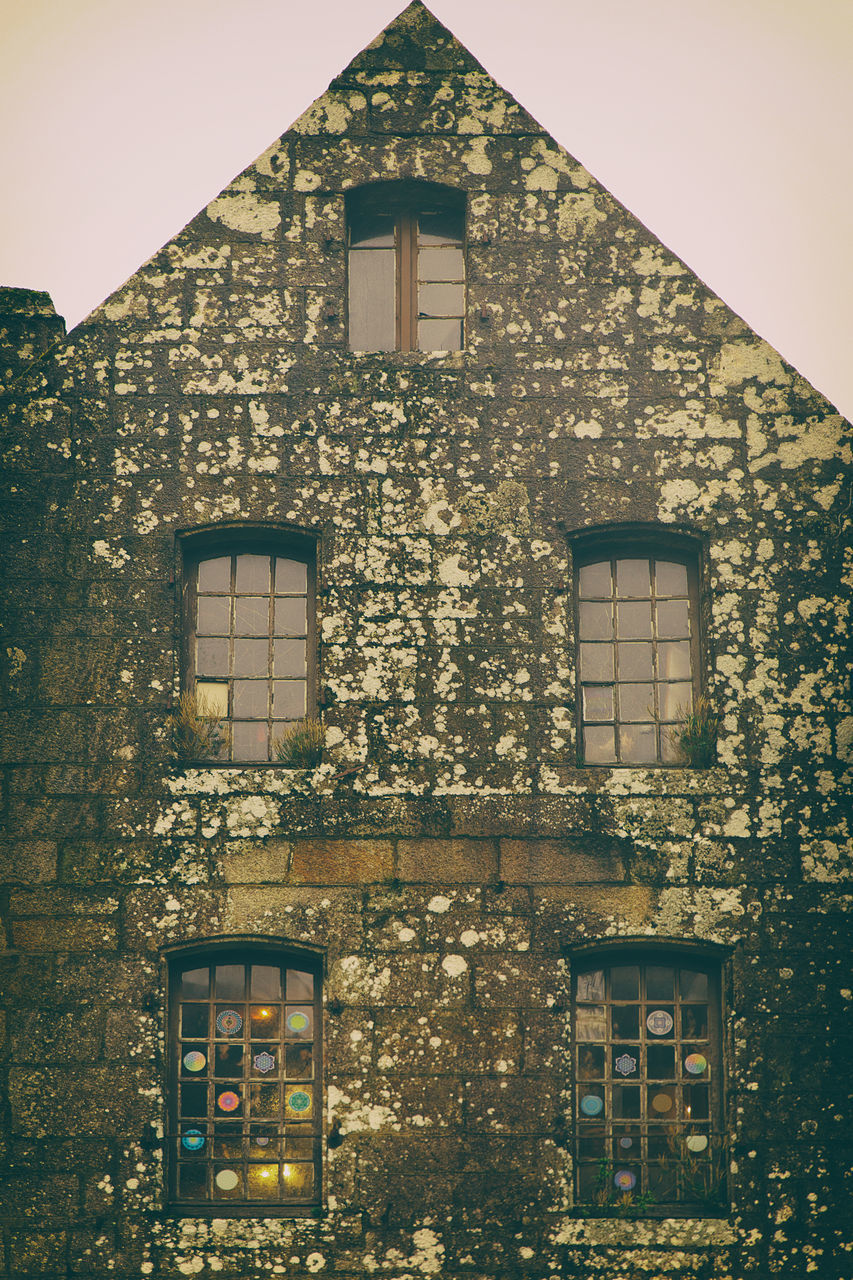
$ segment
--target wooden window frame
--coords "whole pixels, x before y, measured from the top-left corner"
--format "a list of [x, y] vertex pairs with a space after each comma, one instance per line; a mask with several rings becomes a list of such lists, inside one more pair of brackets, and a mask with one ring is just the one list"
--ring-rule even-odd
[[[166, 955], [168, 991], [167, 1010], [167, 1121], [166, 1130], [167, 1204], [170, 1214], [185, 1217], [311, 1217], [323, 1202], [323, 1080], [323, 1007], [324, 963], [321, 951], [279, 940], [239, 940], [231, 939], [171, 948]], [[218, 1032], [214, 1017], [216, 1004], [241, 1002], [214, 996], [212, 976], [216, 964], [275, 965], [312, 973], [314, 980], [313, 998], [312, 1077], [309, 1082], [297, 1077], [289, 1087], [281, 1077], [281, 1111], [275, 1120], [263, 1118], [256, 1123], [267, 1129], [276, 1128], [272, 1154], [267, 1157], [252, 1149], [250, 1136], [253, 1122], [245, 1107], [251, 1085], [262, 1083], [268, 1078], [252, 1076], [253, 1059], [247, 1018], [240, 1041], [227, 1039]], [[309, 1137], [313, 1148], [311, 1160], [301, 1154], [290, 1162], [310, 1164], [313, 1169], [313, 1190], [310, 1198], [213, 1199], [213, 1181], [217, 1164], [230, 1164], [247, 1171], [252, 1164], [287, 1163], [287, 1146], [276, 1148], [276, 1142], [285, 1142], [288, 1123], [300, 1123], [287, 1115], [285, 1100], [293, 1086], [311, 1096], [311, 1135], [300, 1134], [303, 1142]], [[240, 1113], [236, 1121], [217, 1114], [215, 1074], [201, 1076], [209, 1091], [205, 1115], [180, 1118], [180, 1088], [182, 1083], [196, 1083], [183, 1069], [184, 1044], [201, 1044], [209, 1047], [237, 1043], [249, 1045], [241, 1078], [223, 1077], [219, 1086], [232, 1084], [241, 1097]], [[208, 997], [191, 1003], [209, 1007], [207, 1036], [181, 1036], [180, 978], [184, 971], [208, 966], [212, 978]], [[192, 1162], [203, 1166], [209, 1191], [206, 1198], [179, 1197], [179, 1167]], [[216, 1124], [241, 1124], [242, 1154], [238, 1157], [217, 1156], [213, 1143]], [[181, 1149], [181, 1138], [191, 1129], [200, 1130], [205, 1140], [197, 1161]], [[283, 994], [279, 1037], [266, 1037], [284, 1047], [289, 1042], [283, 1020], [287, 1001]], [[247, 1015], [252, 1002], [247, 995], [243, 1002]]]
[[[306, 646], [305, 717], [316, 715], [318, 676], [316, 601], [317, 597], [317, 544], [314, 539], [298, 533], [231, 528], [188, 535], [180, 542], [182, 665], [182, 689], [194, 693], [196, 688], [195, 649], [197, 617], [197, 586], [199, 565], [206, 560], [248, 554], [288, 559], [306, 565]], [[226, 755], [199, 761], [206, 766], [257, 767], [289, 767], [273, 758], [272, 727], [267, 759], [248, 759], [235, 755], [232, 742]], [[220, 722], [228, 727], [236, 719], [230, 712]], [[236, 672], [227, 677], [230, 704], [230, 686], [238, 676]], [[233, 580], [229, 598], [235, 599]], [[275, 679], [270, 667], [267, 679]], [[271, 726], [274, 722], [269, 714], [266, 722]]]
[[[690, 676], [682, 681], [691, 685], [693, 704], [703, 693], [704, 654], [703, 591], [701, 546], [695, 537], [675, 531], [671, 535], [644, 526], [623, 526], [603, 531], [586, 531], [572, 538], [573, 583], [572, 608], [576, 655], [577, 761], [580, 767], [609, 769], [620, 768], [667, 769], [686, 767], [685, 761], [661, 759], [661, 737], [667, 724], [676, 723], [662, 717], [656, 712], [653, 720], [656, 736], [656, 760], [637, 762], [619, 758], [619, 727], [628, 722], [616, 718], [615, 706], [613, 724], [617, 758], [611, 761], [589, 761], [585, 758], [584, 725], [595, 721], [584, 721], [583, 685], [611, 685], [615, 688], [620, 683], [616, 666], [616, 638], [612, 641], [614, 653], [614, 677], [612, 681], [583, 680], [581, 671], [580, 570], [589, 565], [610, 562], [612, 575], [617, 560], [642, 558], [682, 565], [686, 569], [690, 652]], [[655, 651], [660, 638], [653, 634], [651, 642]], [[652, 684], [660, 683], [652, 676]], [[650, 593], [650, 602], [656, 598]]]
[[[623, 944], [586, 947], [571, 956], [571, 1083], [575, 1212], [579, 1216], [632, 1217], [720, 1217], [728, 1212], [727, 1185], [725, 1011], [724, 996], [724, 957], [718, 948], [674, 943], [649, 944], [646, 940], [626, 940]], [[676, 1178], [706, 1183], [705, 1195], [656, 1201], [649, 1182], [663, 1162], [650, 1154], [649, 1139], [659, 1142], [671, 1136], [681, 1166]], [[678, 977], [683, 969], [707, 975], [707, 1001], [707, 1036], [684, 1034], [681, 1006], [698, 1003], [681, 997]], [[640, 986], [637, 1000], [612, 999], [612, 971], [622, 966], [640, 968]], [[647, 970], [672, 967], [676, 973], [674, 999], [646, 998]], [[578, 1005], [593, 1009], [601, 1004], [606, 1010], [606, 1036], [586, 1039], [579, 1036]], [[673, 1049], [674, 1071], [670, 1077], [648, 1074], [647, 1061], [648, 1048]], [[637, 1037], [614, 1035], [613, 1009], [634, 1007], [639, 1009]], [[640, 1114], [635, 1117], [617, 1116], [612, 1092], [619, 1087], [636, 1087]], [[602, 1001], [578, 998], [579, 977], [598, 970], [606, 974]], [[645, 1024], [654, 1006], [671, 1006], [672, 1031], [655, 1037]], [[676, 1113], [671, 1121], [649, 1114], [652, 1089], [672, 1098]], [[585, 1074], [581, 1066], [581, 1052], [603, 1046], [604, 1075]], [[685, 1099], [695, 1087], [707, 1087], [708, 1117], [693, 1118]], [[702, 1051], [707, 1066], [693, 1076], [686, 1064], [688, 1052]], [[583, 1112], [586, 1098], [602, 1097], [601, 1119]], [[633, 1189], [620, 1190], [615, 1178], [619, 1172], [630, 1172], [638, 1179]], [[624, 1055], [637, 1062], [636, 1073], [621, 1074], [616, 1064]], [[701, 1140], [704, 1135], [708, 1146], [694, 1153], [687, 1148], [687, 1137]], [[603, 1130], [603, 1155], [595, 1156], [596, 1128]], [[594, 1172], [594, 1193], [589, 1199], [581, 1183], [590, 1184], [587, 1169]], [[624, 1149], [620, 1137], [631, 1133], [631, 1150]], [[684, 1148], [674, 1142], [684, 1135]]]

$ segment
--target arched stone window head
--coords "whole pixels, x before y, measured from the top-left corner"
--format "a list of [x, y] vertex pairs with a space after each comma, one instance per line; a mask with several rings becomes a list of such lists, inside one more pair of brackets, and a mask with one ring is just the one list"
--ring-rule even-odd
[[464, 343], [465, 297], [465, 194], [437, 184], [422, 182], [376, 183], [350, 191], [347, 196], [348, 246], [348, 344], [352, 351], [459, 351]]

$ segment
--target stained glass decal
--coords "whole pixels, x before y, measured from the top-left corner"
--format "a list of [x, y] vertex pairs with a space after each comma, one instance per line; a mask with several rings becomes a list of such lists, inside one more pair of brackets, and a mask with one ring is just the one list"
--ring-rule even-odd
[[232, 1091], [225, 1091], [218, 1096], [217, 1101], [217, 1105], [221, 1111], [228, 1112], [234, 1111], [240, 1104], [240, 1099], [238, 1095]]
[[664, 1010], [654, 1010], [648, 1016], [646, 1020], [646, 1024], [649, 1030], [655, 1035], [661, 1036], [668, 1035], [673, 1026], [673, 1019], [671, 1014]]
[[695, 1134], [687, 1136], [685, 1144], [688, 1150], [694, 1153], [700, 1153], [706, 1150], [708, 1146], [708, 1136]]
[[231, 1190], [237, 1187], [240, 1180], [238, 1174], [232, 1170], [223, 1169], [218, 1172], [215, 1180], [218, 1187], [222, 1190]]
[[273, 1069], [275, 1065], [275, 1059], [269, 1052], [263, 1051], [255, 1056], [253, 1061], [256, 1069], [263, 1073], [267, 1073]]
[[631, 1191], [636, 1185], [636, 1176], [632, 1172], [625, 1170], [619, 1170], [614, 1177], [614, 1185], [622, 1191]]
[[602, 1098], [594, 1095], [585, 1095], [581, 1101], [581, 1109], [585, 1116], [596, 1116], [603, 1110], [603, 1102]]
[[637, 1059], [632, 1057], [627, 1054], [623, 1054], [616, 1059], [614, 1064], [617, 1072], [625, 1076], [631, 1075], [637, 1069]]
[[691, 1053], [685, 1059], [685, 1065], [687, 1072], [693, 1075], [701, 1075], [706, 1069], [708, 1064], [706, 1058], [702, 1055], [698, 1053]]
[[287, 1030], [296, 1034], [302, 1034], [310, 1027], [310, 1019], [304, 1012], [296, 1011], [289, 1014], [286, 1021]]
[[300, 1113], [308, 1111], [311, 1106], [311, 1096], [303, 1090], [296, 1090], [288, 1094], [287, 1103], [288, 1107], [295, 1112]]
[[186, 1053], [183, 1059], [184, 1065], [190, 1072], [200, 1072], [206, 1065], [207, 1061], [206, 1056], [202, 1052], [194, 1050]]
[[241, 1016], [237, 1011], [229, 1009], [222, 1012], [216, 1017], [216, 1025], [219, 1031], [226, 1035], [233, 1035], [240, 1031], [243, 1024], [243, 1020]]
[[187, 1129], [183, 1135], [181, 1140], [184, 1147], [189, 1151], [199, 1151], [205, 1144], [205, 1136], [197, 1129]]

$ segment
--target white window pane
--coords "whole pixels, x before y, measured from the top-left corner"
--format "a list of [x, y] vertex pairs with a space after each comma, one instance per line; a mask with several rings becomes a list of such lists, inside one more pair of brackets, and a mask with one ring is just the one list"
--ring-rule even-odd
[[651, 593], [649, 561], [645, 559], [618, 559], [616, 565], [617, 595], [621, 597], [649, 597]]
[[426, 282], [439, 282], [460, 281], [464, 279], [464, 256], [461, 249], [449, 248], [420, 248], [418, 255], [418, 280]]
[[651, 680], [653, 676], [653, 647], [651, 643], [630, 642], [617, 644], [619, 680]]
[[199, 596], [197, 600], [197, 635], [205, 635], [228, 636], [230, 627], [231, 596]]
[[651, 600], [633, 603], [619, 603], [617, 607], [617, 632], [620, 639], [652, 639], [652, 623]]
[[689, 636], [688, 605], [687, 600], [672, 600], [658, 603], [656, 612], [657, 628], [657, 633], [660, 638], [681, 638]]
[[199, 638], [197, 642], [196, 669], [196, 676], [227, 676], [229, 672], [229, 641], [225, 639], [209, 639]]
[[237, 597], [235, 601], [235, 635], [260, 636], [269, 635], [270, 615], [270, 601], [268, 596], [249, 596], [245, 597]]
[[583, 730], [584, 748], [584, 756], [586, 763], [606, 763], [615, 761], [615, 750], [614, 731], [612, 727], [594, 726], [585, 725]]
[[266, 718], [268, 714], [269, 692], [268, 682], [264, 680], [249, 681], [245, 680], [235, 680], [234, 685], [234, 717], [257, 718]]
[[442, 317], [460, 317], [464, 310], [464, 286], [460, 284], [422, 284], [418, 291], [418, 308], [420, 316]]
[[687, 596], [688, 590], [687, 567], [683, 564], [674, 563], [663, 561], [656, 561], [654, 566], [655, 574], [655, 587], [657, 596]]
[[275, 599], [275, 635], [305, 635], [307, 628], [307, 602], [305, 597], [281, 597]]
[[231, 560], [229, 556], [200, 561], [198, 571], [197, 589], [201, 592], [230, 592], [230, 572]]
[[234, 642], [235, 657], [234, 668], [234, 674], [240, 676], [264, 675], [268, 673], [269, 655], [269, 640], [239, 639]]
[[607, 644], [581, 643], [580, 648], [580, 666], [581, 678], [585, 681], [609, 681], [613, 679], [613, 660], [614, 646]]
[[660, 684], [658, 688], [659, 704], [659, 716], [661, 720], [670, 721], [681, 721], [692, 707], [692, 685], [687, 683]]
[[581, 566], [579, 573], [579, 585], [581, 597], [608, 597], [612, 594], [611, 575], [611, 566], [609, 560], [598, 563]]
[[243, 722], [235, 720], [232, 724], [233, 760], [238, 761], [268, 760], [268, 728], [265, 721]]
[[614, 716], [613, 687], [604, 687], [588, 686], [583, 688], [583, 713], [585, 721], [592, 721], [613, 720]]
[[680, 643], [660, 643], [657, 648], [658, 660], [658, 676], [663, 679], [677, 679], [691, 677], [691, 658], [689, 641]]
[[290, 719], [304, 718], [306, 710], [306, 686], [304, 681], [274, 681], [274, 714], [276, 718]]
[[306, 655], [306, 646], [303, 640], [276, 640], [274, 646], [274, 675], [280, 677], [297, 677], [304, 676], [307, 670]]
[[418, 321], [418, 349], [422, 351], [443, 351], [462, 350], [462, 321], [458, 319], [427, 319]]
[[579, 607], [580, 635], [581, 640], [611, 640], [613, 636], [612, 605], [608, 602], [595, 602], [583, 601]]
[[270, 589], [270, 557], [250, 554], [236, 556], [236, 590], [240, 593], [268, 593]]
[[656, 749], [656, 731], [654, 725], [623, 725], [620, 730], [620, 759], [626, 763], [655, 763], [657, 754]]
[[353, 249], [349, 255], [349, 347], [354, 350], [369, 351], [394, 350], [396, 346], [396, 312], [395, 253], [393, 249], [377, 249], [363, 250]]
[[638, 683], [619, 685], [619, 721], [649, 721], [654, 715], [654, 686], [650, 683]]
[[307, 566], [305, 562], [277, 557], [275, 561], [275, 590], [277, 594], [290, 593], [305, 593], [307, 589]]

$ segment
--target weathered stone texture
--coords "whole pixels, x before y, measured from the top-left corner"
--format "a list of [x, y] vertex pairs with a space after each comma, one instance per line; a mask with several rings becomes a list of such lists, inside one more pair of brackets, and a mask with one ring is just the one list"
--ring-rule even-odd
[[[0, 289], [0, 377], [5, 393], [0, 760], [4, 1116], [9, 1185], [0, 1214], [4, 1276], [290, 1275], [664, 1278], [681, 1280], [847, 1274], [845, 1065], [849, 1060], [850, 765], [853, 724], [844, 641], [849, 624], [849, 432], [832, 408], [535, 124], [417, 2], [343, 72], [301, 119], [66, 340], [46, 296]], [[164, 947], [237, 935], [309, 945], [325, 957], [328, 1125], [324, 1208], [313, 1219], [178, 1218], [163, 1215]], [[573, 1206], [568, 1018], [573, 948], [620, 938], [699, 941], [722, 948], [728, 1080], [729, 1216], [681, 1220], [592, 1218]], [[180, 533], [245, 526], [303, 531], [318, 539], [317, 671], [326, 746], [318, 768], [188, 766], [174, 759], [170, 715], [182, 681]], [[693, 535], [701, 549], [702, 678], [722, 716], [713, 768], [612, 769], [578, 767], [572, 536], [613, 522]], [[349, 353], [346, 344], [346, 190], [390, 177], [444, 182], [467, 194], [467, 343], [460, 353]]]

